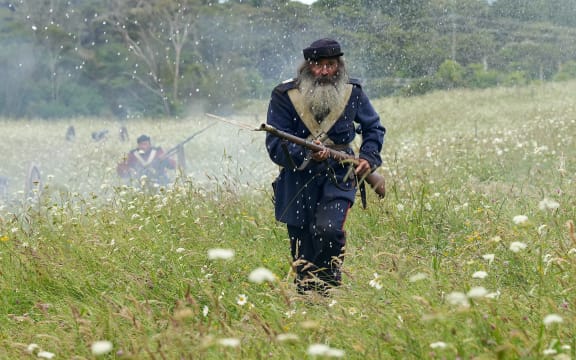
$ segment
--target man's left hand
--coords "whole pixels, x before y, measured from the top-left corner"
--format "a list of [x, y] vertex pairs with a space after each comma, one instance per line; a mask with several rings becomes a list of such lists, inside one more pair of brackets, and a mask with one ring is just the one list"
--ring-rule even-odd
[[371, 171], [371, 167], [368, 161], [365, 159], [360, 158], [359, 160], [358, 158], [358, 163], [355, 168], [355, 174], [360, 177], [363, 177], [368, 175]]

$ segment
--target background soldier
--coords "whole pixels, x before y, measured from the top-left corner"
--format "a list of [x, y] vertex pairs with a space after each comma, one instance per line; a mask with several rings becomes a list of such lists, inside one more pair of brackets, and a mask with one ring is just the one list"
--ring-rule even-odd
[[149, 136], [142, 135], [137, 138], [137, 147], [129, 152], [121, 163], [117, 167], [117, 172], [120, 177], [129, 180], [139, 180], [145, 175], [150, 183], [161, 185], [166, 185], [170, 182], [165, 169], [176, 169], [176, 163], [173, 159], [164, 156], [165, 154], [161, 147], [153, 147]]

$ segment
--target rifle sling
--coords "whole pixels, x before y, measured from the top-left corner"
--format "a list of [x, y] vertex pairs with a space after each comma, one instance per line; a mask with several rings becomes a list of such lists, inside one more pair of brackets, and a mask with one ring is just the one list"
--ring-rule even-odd
[[[294, 169], [298, 168], [289, 152], [288, 148], [287, 143], [286, 141], [282, 141], [281, 146], [285, 156], [288, 160], [290, 168]], [[307, 163], [306, 161], [303, 162]]]

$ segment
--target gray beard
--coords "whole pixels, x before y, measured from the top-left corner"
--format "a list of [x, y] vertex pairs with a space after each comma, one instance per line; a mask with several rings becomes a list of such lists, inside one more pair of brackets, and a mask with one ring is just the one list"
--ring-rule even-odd
[[300, 77], [300, 89], [304, 97], [304, 102], [314, 116], [317, 121], [320, 122], [329, 114], [332, 109], [343, 101], [344, 89], [348, 81], [347, 77], [339, 74], [333, 79], [329, 81], [325, 79], [316, 79], [310, 74], [306, 72], [303, 72]]

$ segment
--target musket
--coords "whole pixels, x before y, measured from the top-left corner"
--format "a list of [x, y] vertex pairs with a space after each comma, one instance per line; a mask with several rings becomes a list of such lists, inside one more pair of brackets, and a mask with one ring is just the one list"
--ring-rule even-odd
[[[263, 123], [256, 131], [265, 131], [275, 136], [306, 148], [315, 152], [325, 150], [329, 151], [329, 157], [342, 162], [350, 162], [354, 164], [358, 164], [358, 158], [345, 152], [336, 150], [321, 144], [317, 144], [312, 141], [292, 135], [267, 124]], [[364, 177], [364, 179], [382, 199], [385, 195], [385, 178], [374, 171]]]
[[[319, 151], [326, 150], [329, 152], [329, 156], [338, 161], [345, 162], [350, 162], [354, 164], [358, 164], [358, 158], [352, 155], [325, 146], [321, 144], [317, 144], [309, 140], [302, 138], [293, 135], [277, 129], [274, 127], [265, 123], [261, 124], [259, 128], [253, 129], [250, 125], [238, 123], [219, 116], [207, 113], [206, 115], [217, 120], [254, 131], [265, 131], [277, 137], [284, 139], [293, 143], [304, 147], [313, 151]], [[374, 171], [363, 178], [373, 189], [381, 199], [385, 196], [385, 178]]]
[[190, 141], [197, 136], [216, 124], [217, 123], [213, 123], [194, 133], [184, 140], [179, 143], [175, 146], [165, 152], [160, 160], [163, 160], [167, 158], [177, 151], [179, 147], [183, 146], [185, 144]]
[[177, 152], [179, 148], [197, 136], [216, 124], [217, 123], [213, 123], [198, 131], [197, 131], [184, 140], [179, 143], [162, 154], [162, 156], [156, 159], [150, 163], [143, 166], [140, 172], [146, 171], [149, 167], [152, 167], [161, 162], [167, 159], [171, 156], [176, 152]]

